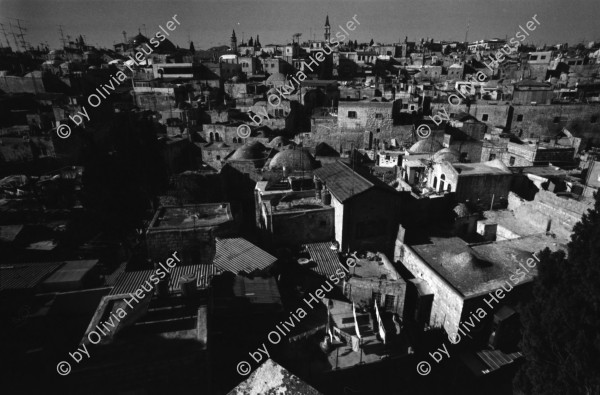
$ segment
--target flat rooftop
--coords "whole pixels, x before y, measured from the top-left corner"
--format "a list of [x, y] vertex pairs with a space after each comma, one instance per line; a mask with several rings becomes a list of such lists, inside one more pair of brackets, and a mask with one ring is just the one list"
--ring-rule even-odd
[[381, 256], [377, 255], [372, 255], [370, 260], [366, 258], [362, 259], [357, 259], [355, 267], [349, 269], [353, 277], [362, 278], [368, 278], [382, 280], [400, 280], [400, 277], [391, 264], [387, 265], [383, 263]]
[[453, 163], [452, 165], [462, 176], [467, 175], [502, 174], [511, 174], [513, 173], [503, 165], [497, 165], [496, 161], [490, 161], [492, 162], [472, 163], [465, 164], [461, 163]]
[[148, 229], [188, 228], [216, 226], [233, 220], [229, 203], [215, 203], [211, 204], [205, 204], [161, 207], [157, 212]]
[[[429, 244], [410, 246], [428, 265], [465, 297], [476, 297], [490, 292], [503, 286], [522, 264], [526, 265], [527, 260], [533, 257], [533, 254], [548, 247], [552, 251], [559, 250], [561, 246], [550, 237], [543, 235], [532, 235], [514, 239], [476, 245], [469, 245], [459, 237], [441, 238], [432, 238]], [[533, 267], [519, 283], [523, 283], [531, 280], [537, 275], [537, 268]]]
[[273, 205], [273, 199], [271, 202], [271, 209], [273, 214], [292, 212], [300, 212], [310, 210], [329, 208], [330, 206], [323, 204], [321, 200], [319, 200], [314, 197], [300, 197], [296, 198], [290, 197], [292, 198], [285, 198], [278, 201], [277, 205]]

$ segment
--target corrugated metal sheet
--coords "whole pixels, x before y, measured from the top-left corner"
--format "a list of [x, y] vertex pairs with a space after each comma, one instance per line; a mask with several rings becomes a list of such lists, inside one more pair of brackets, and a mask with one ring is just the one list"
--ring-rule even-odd
[[501, 367], [509, 364], [522, 357], [522, 353], [518, 352], [507, 354], [499, 350], [485, 350], [477, 352], [477, 356], [489, 367], [489, 371], [483, 371], [483, 373], [489, 373], [501, 368]]
[[120, 266], [115, 269], [111, 274], [105, 276], [105, 284], [109, 286], [111, 286], [115, 285], [118, 279], [123, 272], [124, 274], [127, 264], [127, 262], [123, 262]]
[[312, 270], [319, 274], [327, 277], [335, 273], [337, 269], [344, 269], [339, 259], [337, 251], [330, 249], [331, 243], [329, 242], [323, 242], [321, 243], [312, 243], [303, 245], [311, 257], [311, 260], [315, 262], [317, 266], [310, 267]]
[[41, 262], [39, 263], [32, 263], [5, 265], [0, 265], [0, 291], [8, 290], [31, 289], [37, 286], [42, 281], [49, 276], [66, 262]]
[[[205, 265], [199, 264], [197, 265], [186, 265], [176, 266], [171, 270], [169, 282], [169, 286], [170, 292], [180, 292], [180, 286], [179, 282], [182, 276], [195, 273], [197, 277], [197, 286], [200, 290], [208, 288], [213, 277], [217, 271], [216, 265]], [[148, 281], [150, 285], [152, 283], [149, 279], [151, 275], [155, 274], [156, 269], [150, 269], [141, 271], [125, 272], [120, 275], [109, 295], [126, 294], [133, 293]]]
[[141, 285], [144, 284], [155, 271], [155, 269], [148, 269], [148, 270], [125, 272], [121, 274], [117, 280], [115, 285], [111, 291], [109, 295], [126, 294], [133, 293], [140, 288]]
[[276, 258], [243, 238], [218, 238], [216, 241], [216, 252], [214, 262], [217, 268], [223, 271], [229, 271], [236, 274], [242, 271], [249, 273], [255, 270], [262, 270], [267, 268], [276, 262]]

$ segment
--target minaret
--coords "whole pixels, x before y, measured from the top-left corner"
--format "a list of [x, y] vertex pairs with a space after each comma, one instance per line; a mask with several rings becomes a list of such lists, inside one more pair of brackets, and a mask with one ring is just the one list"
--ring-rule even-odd
[[324, 37], [326, 42], [329, 42], [330, 40], [330, 26], [328, 16], [327, 14], [326, 19], [325, 26], [325, 30]]
[[231, 38], [231, 50], [236, 53], [237, 53], [237, 40], [235, 32], [235, 30], [234, 29]]

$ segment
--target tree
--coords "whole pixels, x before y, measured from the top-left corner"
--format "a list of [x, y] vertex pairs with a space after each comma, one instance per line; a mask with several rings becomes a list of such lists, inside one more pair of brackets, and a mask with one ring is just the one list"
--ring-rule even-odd
[[251, 36], [248, 42], [248, 46], [253, 47], [254, 45], [254, 41], [252, 37]]
[[193, 42], [194, 41], [190, 41], [190, 46], [189, 50], [192, 54], [195, 53], [195, 48]]
[[374, 40], [372, 38], [369, 43], [369, 45], [371, 48], [374, 44]]
[[532, 301], [523, 308], [522, 319], [524, 328], [522, 346], [526, 361], [515, 379], [515, 387], [527, 394], [563, 394], [568, 395], [583, 394], [587, 395], [600, 394], [600, 311], [600, 194], [596, 193], [595, 207], [582, 217], [581, 221], [575, 225], [568, 247], [568, 256], [562, 251], [552, 253], [547, 249], [542, 252], [538, 266], [538, 277], [535, 282]]

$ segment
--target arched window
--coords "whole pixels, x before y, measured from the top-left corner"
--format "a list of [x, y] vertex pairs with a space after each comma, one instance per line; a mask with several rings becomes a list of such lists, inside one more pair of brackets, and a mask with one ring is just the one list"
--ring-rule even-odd
[[217, 142], [221, 141], [221, 138], [219, 133], [215, 133], [215, 141]]
[[214, 133], [212, 132], [209, 133], [209, 138], [212, 143], [214, 140]]
[[435, 176], [433, 182], [433, 189], [436, 189], [437, 185], [437, 176]]
[[445, 180], [445, 174], [441, 174], [441, 180]]
[[447, 192], [451, 192], [451, 187], [453, 186], [449, 183], [447, 187]]

